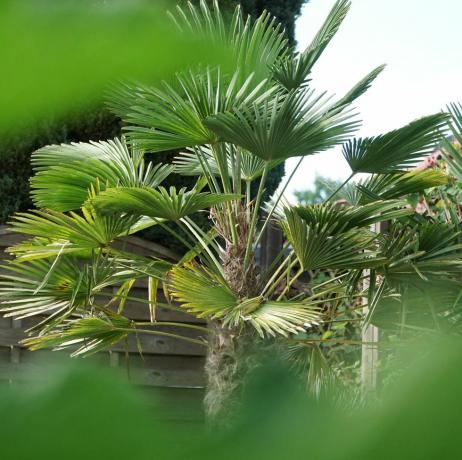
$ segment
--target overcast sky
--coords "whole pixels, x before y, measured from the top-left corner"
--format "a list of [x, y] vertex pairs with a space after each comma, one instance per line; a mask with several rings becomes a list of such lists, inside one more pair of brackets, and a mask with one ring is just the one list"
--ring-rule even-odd
[[[453, 101], [462, 101], [462, 0], [352, 0], [352, 7], [340, 30], [318, 62], [312, 75], [314, 87], [342, 95], [371, 70], [383, 62], [388, 66], [371, 88], [357, 103], [363, 122], [359, 135], [374, 135], [399, 127], [421, 116], [437, 112]], [[338, 179], [345, 178], [349, 175], [349, 169], [338, 150], [306, 158], [287, 192], [310, 187], [316, 173]], [[296, 36], [300, 51], [306, 47], [333, 5], [334, 0], [311, 0], [304, 8], [297, 24]], [[291, 159], [286, 164], [286, 171], [290, 174], [297, 159]]]

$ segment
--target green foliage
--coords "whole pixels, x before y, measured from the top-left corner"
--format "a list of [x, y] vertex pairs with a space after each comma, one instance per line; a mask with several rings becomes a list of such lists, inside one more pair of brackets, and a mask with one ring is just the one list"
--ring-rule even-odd
[[120, 135], [120, 121], [106, 110], [95, 110], [83, 111], [69, 115], [66, 120], [59, 118], [27, 125], [23, 124], [14, 132], [9, 134], [3, 133], [0, 139], [0, 156], [2, 163], [2, 170], [0, 174], [0, 223], [6, 223], [11, 215], [17, 211], [24, 211], [32, 207], [32, 201], [29, 196], [29, 179], [33, 173], [30, 158], [32, 152], [46, 145], [75, 142], [83, 142], [111, 139]]
[[[112, 109], [126, 121], [127, 145], [121, 140], [44, 148], [34, 155], [38, 173], [32, 182], [34, 197], [40, 205], [56, 208], [17, 214], [15, 228], [31, 235], [31, 240], [10, 250], [16, 257], [0, 289], [6, 301], [2, 308], [12, 316], [41, 314], [48, 303], [56, 306], [56, 314], [35, 329], [39, 333], [24, 343], [35, 348], [49, 345], [59, 349], [77, 347], [77, 354], [88, 354], [119, 339], [140, 334], [164, 335], [204, 345], [203, 341], [161, 331], [153, 313], [159, 282], [164, 286], [168, 298], [176, 299], [185, 310], [214, 322], [214, 334], [210, 343], [210, 373], [209, 384], [233, 389], [241, 384], [232, 380], [241, 369], [234, 350], [250, 342], [254, 348], [264, 347], [265, 340], [273, 336], [310, 346], [308, 378], [312, 389], [331, 379], [323, 349], [336, 340], [331, 323], [361, 320], [363, 327], [371, 322], [382, 300], [393, 297], [405, 306], [407, 292], [415, 288], [427, 293], [435, 280], [459, 284], [462, 259], [457, 222], [435, 224], [419, 215], [400, 194], [424, 190], [447, 181], [439, 175], [424, 173], [414, 175], [402, 172], [434, 147], [448, 119], [444, 113], [426, 117], [382, 136], [351, 141], [350, 137], [357, 125], [350, 106], [370, 85], [382, 68], [373, 71], [337, 102], [329, 103], [301, 78], [289, 92], [275, 77], [287, 58], [295, 60], [280, 31], [265, 13], [255, 22], [245, 22], [238, 8], [229, 23], [225, 23], [216, 1], [210, 9], [205, 2], [179, 10], [172, 16], [186, 35], [206, 37], [229, 46], [236, 68], [229, 72], [225, 67], [193, 66], [159, 84], [126, 83], [110, 97]], [[287, 158], [315, 154], [342, 143], [353, 174], [364, 171], [379, 174], [356, 186], [353, 202], [330, 203], [330, 197], [321, 205], [289, 206], [279, 192], [272, 203], [264, 203], [270, 171]], [[117, 249], [116, 240], [147, 227], [161, 227], [190, 249], [179, 261], [140, 256]], [[100, 299], [106, 286], [119, 286], [118, 291], [125, 299], [137, 279], [145, 279], [150, 287], [146, 302], [151, 319], [151, 325], [113, 316], [118, 302], [117, 315], [123, 316], [123, 300], [116, 294], [108, 303]], [[273, 264], [259, 268], [256, 250], [268, 224], [281, 226], [286, 242]], [[309, 51], [314, 63], [344, 18], [350, 3], [338, 1]], [[188, 148], [187, 153], [178, 153], [174, 168], [167, 166], [150, 167], [148, 154], [159, 160], [164, 149]], [[166, 187], [167, 176], [175, 170], [195, 179], [190, 187]], [[431, 307], [436, 323], [459, 325], [452, 319], [457, 310], [443, 311]], [[208, 212], [210, 231], [197, 225], [191, 217], [202, 210]], [[371, 226], [389, 220], [390, 234], [376, 233]], [[350, 313], [368, 305], [369, 315], [356, 318]], [[212, 416], [228, 407], [224, 405], [208, 412]], [[72, 200], [58, 196], [62, 193], [73, 193]]]
[[307, 85], [309, 81], [308, 77], [313, 67], [333, 37], [334, 37], [347, 14], [351, 4], [349, 0], [339, 0], [333, 7], [325, 21], [309, 46], [298, 56], [294, 59], [283, 57], [281, 58], [282, 62], [274, 69], [274, 78], [284, 87], [289, 91], [303, 86]]
[[88, 190], [97, 188], [99, 191], [116, 186], [133, 187], [137, 186], [154, 187], [159, 186], [173, 170], [173, 166], [145, 163], [142, 152], [133, 152], [133, 159], [125, 143], [116, 139], [103, 142], [79, 143], [68, 145], [51, 145], [38, 150], [32, 155], [32, 163], [37, 174], [31, 180], [34, 203], [39, 207], [46, 208], [57, 211], [67, 211], [80, 208], [88, 197]]
[[298, 202], [303, 205], [308, 205], [319, 204], [325, 201], [331, 194], [335, 190], [341, 185], [341, 182], [336, 180], [316, 175], [312, 188], [304, 190], [298, 190], [294, 192], [294, 194]]
[[[84, 142], [106, 140], [120, 136], [121, 123], [118, 117], [111, 114], [98, 103], [88, 108], [81, 108], [75, 104], [77, 99], [70, 95], [72, 102], [72, 110], [63, 113], [57, 110], [58, 106], [46, 99], [46, 107], [53, 107], [53, 114], [41, 112], [40, 119], [23, 123], [18, 121], [10, 111], [8, 117], [15, 122], [15, 129], [10, 132], [2, 131], [0, 137], [0, 157], [3, 165], [0, 174], [0, 224], [4, 224], [14, 212], [30, 209], [33, 205], [29, 195], [29, 179], [32, 175], [30, 156], [32, 152], [47, 145], [76, 142]], [[26, 87], [34, 92], [34, 98], [45, 98], [44, 88], [52, 87], [54, 94], [62, 94], [57, 88], [55, 80], [50, 81], [50, 62], [53, 67], [59, 64], [60, 68], [55, 74], [61, 83], [70, 82], [77, 88], [86, 82], [95, 86], [95, 80], [82, 77], [72, 69], [72, 77], [63, 77], [62, 58], [71, 52], [68, 43], [63, 41], [63, 36], [58, 40], [54, 34], [58, 33], [56, 27], [44, 26], [41, 21], [54, 24], [64, 14], [67, 20], [71, 16], [65, 8], [63, 10], [51, 9], [48, 18], [45, 13], [39, 22], [34, 14], [34, 21], [30, 23], [32, 10], [16, 11], [14, 16], [8, 17], [7, 23], [15, 28], [16, 35], [19, 22], [23, 26], [28, 25], [28, 33], [38, 27], [38, 31], [34, 35], [34, 44], [38, 47], [37, 37], [48, 44], [39, 47], [49, 50], [45, 59], [41, 53], [35, 53], [33, 63], [37, 55], [43, 57], [39, 64], [47, 68], [47, 72], [41, 72], [36, 69], [36, 75], [42, 74], [46, 80], [34, 80], [33, 84], [41, 87], [32, 86], [29, 69], [20, 69], [15, 65], [16, 76], [7, 83], [10, 88], [13, 83], [21, 87], [21, 98], [27, 99], [28, 108], [32, 99], [23, 92]], [[106, 56], [107, 60], [116, 52], [119, 61], [124, 58], [120, 53], [121, 47], [115, 46], [113, 41], [107, 40], [107, 26], [112, 33], [118, 28], [104, 17], [107, 12], [99, 11], [92, 21], [106, 21], [103, 27], [94, 28], [97, 32], [106, 38], [101, 40], [87, 34], [71, 33], [68, 20], [60, 22], [67, 25], [65, 37], [71, 39], [74, 44], [83, 45], [80, 40], [77, 44], [74, 36], [86, 36], [93, 49], [96, 43], [112, 43], [111, 48], [91, 54]], [[169, 33], [158, 33], [162, 39], [153, 48], [139, 36], [133, 36], [137, 41], [137, 47], [129, 47], [124, 39], [123, 49], [130, 49], [131, 58], [136, 59], [133, 54], [134, 48], [141, 54], [145, 53], [145, 46], [150, 47], [149, 56], [155, 48], [159, 54], [164, 38], [167, 43], [163, 48], [169, 50], [168, 60], [162, 61], [163, 65], [172, 65], [171, 50], [177, 46], [170, 27]], [[177, 243], [166, 230], [156, 229], [145, 233], [146, 237], [156, 240], [168, 247], [175, 247]], [[271, 172], [268, 188], [268, 196], [276, 189], [283, 174], [283, 164]], [[187, 57], [188, 47], [183, 45], [181, 52], [175, 52], [175, 66], [183, 58], [195, 60], [200, 51], [194, 43], [194, 52]], [[165, 185], [190, 186], [193, 182], [185, 177], [173, 174]], [[154, 162], [171, 162], [175, 152], [155, 156]], [[90, 26], [79, 16], [75, 16], [75, 21], [72, 26], [77, 29]], [[285, 21], [290, 22], [295, 20], [295, 11], [289, 7], [284, 12]], [[236, 1], [220, 2], [221, 9], [230, 11], [235, 7]], [[99, 70], [109, 71], [113, 79], [115, 74], [98, 58]], [[153, 29], [151, 16], [143, 18], [146, 23], [150, 22], [148, 29], [150, 34]], [[261, 14], [251, 4], [245, 13]], [[118, 15], [115, 20], [126, 22], [135, 19]], [[22, 52], [16, 51], [15, 56], [21, 53], [23, 63], [30, 62]], [[160, 56], [157, 55], [155, 72], [159, 72]], [[4, 106], [19, 107], [17, 97], [14, 104], [5, 103]], [[197, 216], [197, 221], [206, 226], [207, 220]], [[86, 55], [81, 50], [73, 53], [73, 57]], [[85, 66], [79, 67], [80, 72], [89, 65], [85, 57]], [[22, 78], [27, 78], [27, 84], [20, 83]], [[9, 97], [15, 92], [10, 90], [5, 96]], [[15, 39], [6, 41], [20, 45]], [[94, 78], [95, 66], [92, 62], [92, 74]], [[86, 14], [85, 9], [80, 9], [79, 13]], [[9, 29], [3, 29], [4, 34], [9, 33]], [[149, 66], [148, 71], [153, 72], [153, 68]], [[53, 53], [49, 48], [53, 44]], [[134, 66], [125, 66], [134, 70]], [[164, 69], [164, 75], [170, 73]], [[73, 196], [69, 192], [68, 200]], [[140, 31], [139, 22], [136, 29]]]
[[405, 126], [380, 136], [367, 138], [361, 138], [351, 141], [344, 146], [343, 154], [353, 173], [363, 172], [368, 173], [386, 173], [395, 170], [415, 167], [424, 156], [433, 152], [441, 136], [441, 130], [446, 129], [447, 115], [443, 114], [435, 114], [412, 122]]
[[167, 189], [160, 187], [156, 190], [149, 188], [134, 187], [130, 188], [119, 187], [115, 188], [110, 188], [102, 192], [95, 197], [92, 202], [97, 209], [101, 209], [105, 213], [113, 211], [117, 213], [122, 212], [130, 215], [151, 217], [154, 219], [163, 219], [171, 221], [179, 221], [184, 217], [228, 201], [236, 200], [240, 195], [228, 194], [214, 194], [198, 191], [201, 189], [193, 189], [189, 192], [181, 188], [178, 192], [174, 186]]
[[450, 182], [450, 178], [440, 171], [432, 170], [425, 170], [421, 171], [399, 172], [392, 175], [380, 174], [371, 175], [368, 179], [359, 182], [352, 187], [346, 194], [350, 203], [359, 204], [363, 204], [378, 200], [396, 199], [410, 194], [422, 192], [427, 189], [446, 185]]
[[[148, 397], [125, 383], [116, 371], [77, 361], [72, 368], [61, 365], [59, 370], [41, 361], [37, 362], [41, 384], [4, 385], [0, 389], [0, 410], [10, 415], [1, 435], [2, 451], [5, 458], [46, 458], [50, 460], [60, 460], [65, 450], [68, 460], [78, 460], [90, 456], [103, 460], [122, 458], [141, 460], [151, 456], [165, 460], [189, 459], [197, 460], [245, 458], [251, 460], [278, 458], [303, 458], [308, 455], [319, 460], [390, 460], [433, 460], [437, 458], [457, 458], [461, 444], [454, 432], [458, 424], [462, 403], [459, 387], [461, 375], [461, 344], [459, 339], [437, 338], [417, 341], [400, 352], [389, 372], [400, 373], [399, 383], [391, 383], [379, 402], [373, 401], [366, 405], [337, 393], [341, 403], [333, 404], [324, 398], [316, 402], [304, 393], [299, 382], [289, 370], [272, 356], [271, 363], [258, 371], [248, 380], [244, 404], [238, 422], [228, 431], [205, 430], [201, 422], [171, 421], [176, 406], [174, 398], [166, 398], [159, 389], [153, 389]], [[198, 407], [181, 399], [189, 417], [200, 421]], [[59, 441], [59, 449], [49, 447], [56, 437]], [[323, 368], [322, 356], [318, 356], [316, 369]], [[28, 442], [24, 442], [23, 434], [29, 432]]]
[[[14, 1], [6, 0], [0, 4], [0, 14], [2, 21], [0, 41], [11, 45], [4, 48], [2, 55], [3, 65], [11, 70], [0, 75], [0, 87], [9, 89], [0, 92], [0, 106], [10, 108], [0, 114], [0, 134], [15, 131], [18, 127], [17, 119], [32, 122], [53, 116], [66, 116], [70, 110], [88, 108], [101, 100], [101, 95], [109, 81], [124, 78], [158, 81], [185, 65], [193, 65], [198, 61], [212, 65], [225, 64], [229, 55], [226, 49], [222, 48], [218, 42], [211, 43], [198, 37], [187, 37], [177, 29], [172, 29], [167, 19], [165, 2], [152, 2], [143, 0], [137, 4], [120, 2], [112, 3], [86, 1], [82, 2], [68, 1], [57, 4], [46, 0], [42, 6], [31, 0]], [[145, 56], [150, 56], [155, 65], [145, 65]], [[131, 30], [131, 34], [122, 34], [122, 30]]]
[[358, 126], [358, 122], [345, 114], [330, 112], [330, 107], [321, 95], [314, 95], [313, 92], [303, 93], [292, 92], [285, 96], [265, 100], [261, 103], [256, 102], [241, 110], [237, 107], [230, 113], [218, 114], [217, 116], [208, 118], [206, 122], [207, 126], [218, 135], [219, 140], [232, 143], [238, 145], [264, 160], [268, 162], [282, 160], [295, 156], [305, 156], [324, 151], [345, 141], [348, 137]]

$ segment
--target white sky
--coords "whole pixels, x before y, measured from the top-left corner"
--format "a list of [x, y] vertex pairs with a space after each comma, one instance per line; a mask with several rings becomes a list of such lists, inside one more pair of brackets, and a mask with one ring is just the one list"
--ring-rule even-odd
[[[337, 34], [316, 65], [312, 75], [314, 87], [341, 96], [371, 70], [383, 62], [388, 66], [367, 93], [356, 102], [363, 122], [359, 135], [374, 135], [399, 127], [419, 117], [440, 111], [450, 102], [462, 101], [462, 0], [352, 0], [352, 8]], [[335, 150], [306, 158], [289, 186], [287, 195], [291, 197], [291, 191], [309, 188], [316, 174], [344, 180], [349, 174], [349, 169], [339, 151]], [[305, 7], [297, 23], [296, 36], [300, 51], [307, 46], [334, 4], [334, 0], [311, 0]], [[298, 159], [291, 159], [285, 163], [287, 173], [291, 172]]]

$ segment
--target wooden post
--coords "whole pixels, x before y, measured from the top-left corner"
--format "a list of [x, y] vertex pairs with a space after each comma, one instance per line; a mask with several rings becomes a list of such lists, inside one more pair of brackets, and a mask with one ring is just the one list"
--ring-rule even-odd
[[[14, 364], [19, 364], [20, 362], [20, 354], [21, 352], [19, 347], [15, 346], [12, 345], [10, 349], [10, 355], [11, 363]], [[21, 320], [19, 319], [12, 319], [11, 325], [12, 329], [20, 329], [21, 327]]]
[[283, 246], [283, 235], [281, 229], [269, 222], [264, 232], [263, 236], [261, 240], [261, 245], [260, 256], [261, 254], [260, 263], [261, 267], [264, 269], [268, 268], [278, 255], [281, 250]]
[[[377, 385], [377, 379], [378, 351], [377, 344], [379, 340], [379, 329], [371, 324], [362, 330], [362, 341], [363, 343], [361, 351], [361, 384], [363, 395], [375, 392]], [[372, 226], [372, 230], [379, 234], [387, 231], [389, 227], [389, 222], [380, 222]], [[363, 309], [364, 317], [367, 317], [370, 309], [366, 306]], [[369, 280], [364, 280], [364, 287], [366, 290], [369, 286]]]
[[[361, 357], [361, 383], [362, 391], [364, 395], [375, 391], [377, 384], [377, 374], [378, 352], [377, 346], [373, 344], [379, 341], [379, 329], [372, 325], [368, 325], [362, 332], [362, 341], [363, 341]], [[363, 310], [365, 317], [368, 312], [368, 308], [366, 306]]]

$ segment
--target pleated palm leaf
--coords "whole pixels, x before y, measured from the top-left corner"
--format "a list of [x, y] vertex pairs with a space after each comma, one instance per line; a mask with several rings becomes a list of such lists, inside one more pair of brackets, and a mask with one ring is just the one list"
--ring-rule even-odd
[[[175, 23], [187, 34], [204, 34], [233, 48], [236, 68], [230, 71], [202, 66], [186, 69], [158, 88], [143, 84], [124, 84], [110, 94], [109, 106], [125, 120], [126, 140], [45, 147], [33, 154], [32, 195], [40, 211], [19, 214], [11, 220], [13, 229], [32, 238], [10, 250], [16, 257], [1, 282], [2, 309], [11, 316], [52, 314], [25, 343], [35, 349], [43, 347], [70, 348], [79, 356], [94, 352], [135, 334], [167, 334], [156, 319], [157, 289], [162, 286], [168, 297], [187, 312], [208, 321], [208, 328], [178, 323], [177, 340], [192, 340], [181, 334], [181, 327], [193, 327], [203, 332], [199, 342], [207, 347], [208, 386], [205, 401], [206, 413], [217, 422], [232, 418], [245, 375], [256, 364], [255, 351], [285, 340], [293, 344], [311, 334], [321, 338], [331, 327], [333, 319], [349, 321], [350, 315], [338, 305], [355, 307], [365, 294], [362, 281], [376, 273], [384, 274], [422, 273], [439, 271], [436, 261], [444, 260], [445, 274], [461, 264], [458, 247], [451, 245], [447, 251], [421, 241], [412, 254], [388, 243], [370, 229], [372, 224], [387, 220], [411, 222], [415, 216], [402, 199], [409, 192], [417, 192], [445, 183], [445, 174], [412, 174], [401, 171], [432, 149], [447, 118], [443, 115], [430, 116], [385, 136], [352, 142], [350, 138], [359, 124], [352, 103], [368, 89], [383, 67], [374, 70], [336, 102], [315, 90], [309, 78], [312, 68], [341, 25], [351, 2], [338, 0], [310, 47], [297, 58], [287, 47], [282, 32], [266, 14], [255, 22], [242, 17], [239, 7], [229, 24], [222, 18], [217, 1], [211, 9], [205, 2], [174, 13]], [[269, 171], [287, 158], [315, 155], [341, 143], [354, 173], [366, 171], [381, 174], [359, 184], [351, 203], [329, 203], [305, 207], [286, 205], [282, 197], [288, 181], [271, 203], [262, 203]], [[140, 257], [117, 249], [118, 239], [152, 225], [161, 225], [190, 249], [179, 261]], [[136, 279], [146, 279], [150, 288], [145, 307], [150, 310], [151, 325], [129, 321], [124, 315], [125, 301]], [[281, 226], [287, 240], [275, 261], [266, 268], [258, 265], [256, 254], [268, 224]], [[197, 186], [190, 190], [162, 187], [162, 182], [174, 168], [176, 173], [198, 176]], [[172, 167], [147, 163], [143, 153], [183, 148]], [[213, 229], [205, 231], [190, 217], [196, 212], [208, 212]], [[313, 388], [318, 388], [320, 377], [312, 367]], [[107, 296], [107, 287], [118, 287], [117, 294]], [[321, 347], [309, 353], [316, 357]]]

